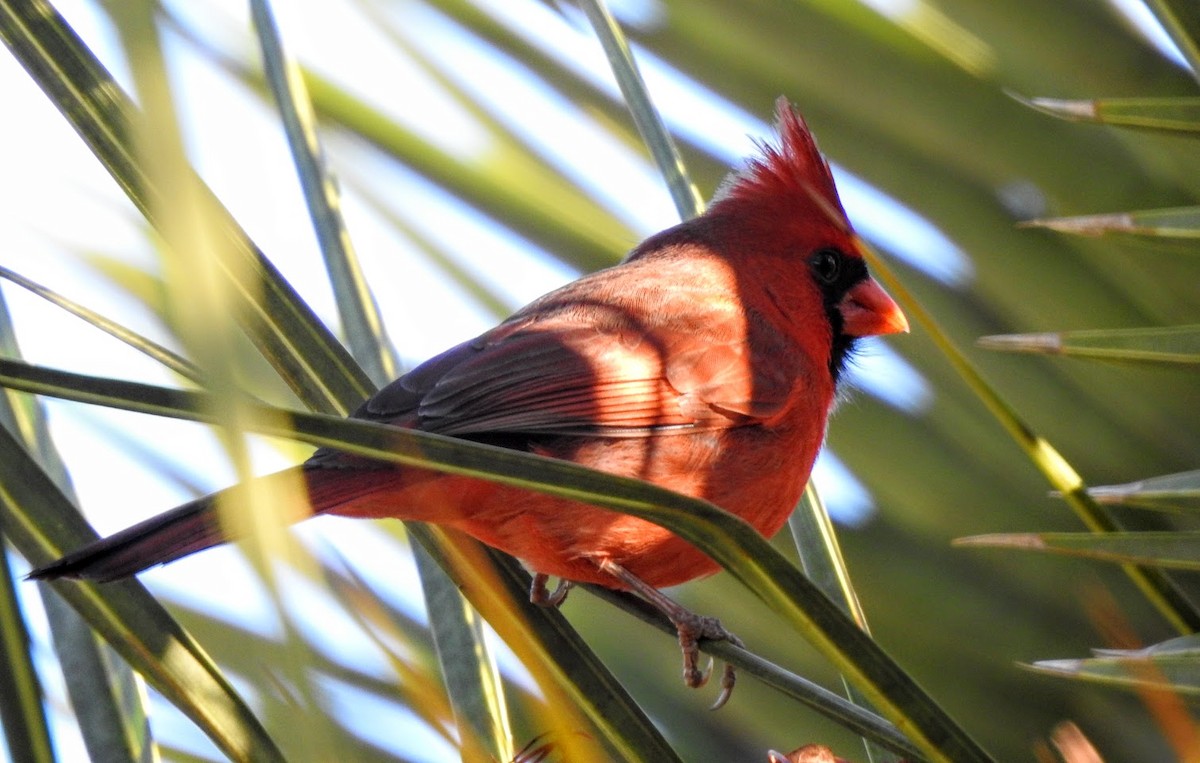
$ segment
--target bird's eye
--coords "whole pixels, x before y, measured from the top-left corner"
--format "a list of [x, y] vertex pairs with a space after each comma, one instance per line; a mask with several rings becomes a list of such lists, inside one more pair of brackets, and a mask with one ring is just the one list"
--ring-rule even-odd
[[841, 274], [843, 261], [843, 254], [835, 249], [827, 248], [816, 251], [810, 258], [810, 265], [815, 276], [824, 284], [832, 284], [836, 282]]

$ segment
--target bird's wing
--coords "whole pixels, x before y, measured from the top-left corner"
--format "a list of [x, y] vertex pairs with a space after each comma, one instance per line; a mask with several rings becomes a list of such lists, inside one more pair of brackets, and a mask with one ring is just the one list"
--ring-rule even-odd
[[798, 380], [801, 363], [782, 336], [735, 305], [692, 300], [686, 305], [657, 305], [662, 315], [673, 316], [639, 325], [613, 318], [610, 304], [602, 317], [579, 305], [555, 313], [509, 322], [473, 341], [457, 346], [400, 378], [366, 402], [356, 415], [455, 436], [510, 433], [642, 436], [673, 429], [721, 429], [771, 417], [784, 407]]

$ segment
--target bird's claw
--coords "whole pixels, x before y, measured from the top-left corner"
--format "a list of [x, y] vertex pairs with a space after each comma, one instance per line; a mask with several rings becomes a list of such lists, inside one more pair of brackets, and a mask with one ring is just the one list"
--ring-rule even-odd
[[[744, 645], [740, 638], [725, 629], [717, 618], [702, 616], [689, 613], [687, 617], [680, 617], [674, 620], [679, 639], [683, 662], [683, 676], [685, 684], [693, 689], [704, 686], [711, 677], [714, 661], [710, 656], [706, 670], [700, 670], [697, 665], [700, 639], [717, 640], [724, 640], [740, 647]], [[720, 693], [710, 709], [715, 710], [723, 706], [731, 696], [736, 680], [736, 672], [732, 665], [726, 663], [723, 668]]]
[[561, 579], [552, 593], [545, 585], [550, 576], [542, 573], [536, 573], [533, 577], [530, 590], [530, 602], [536, 605], [551, 608], [557, 608], [566, 600], [568, 593], [574, 584], [571, 580]]
[[[720, 685], [721, 691], [709, 710], [717, 710], [724, 706], [732, 695], [733, 689], [736, 683], [736, 671], [732, 665], [724, 664]], [[685, 666], [685, 683], [692, 688], [699, 688], [705, 686], [711, 678], [714, 669], [715, 661], [713, 657], [709, 656], [703, 671], [693, 671], [689, 681], [687, 668]], [[687, 659], [685, 654], [685, 664]]]
[[736, 683], [736, 672], [734, 668], [731, 664], [725, 663], [723, 670], [722, 678], [720, 684], [721, 690], [713, 704], [708, 708], [712, 711], [718, 710], [726, 704], [732, 695], [733, 690]]

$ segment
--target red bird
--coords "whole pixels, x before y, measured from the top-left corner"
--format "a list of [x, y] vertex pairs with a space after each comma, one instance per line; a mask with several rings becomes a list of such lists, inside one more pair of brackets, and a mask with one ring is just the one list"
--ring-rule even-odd
[[[802, 118], [781, 98], [777, 105], [780, 140], [726, 181], [706, 213], [648, 238], [617, 266], [593, 273], [537, 299], [495, 328], [420, 365], [367, 399], [353, 417], [511, 447], [646, 481], [713, 502], [747, 521], [766, 537], [777, 532], [798, 502], [824, 438], [838, 380], [857, 337], [907, 331], [907, 320], [889, 296], [870, 278], [828, 168]], [[535, 573], [533, 600], [557, 605], [567, 588], [546, 593], [546, 576], [636, 591], [664, 611], [679, 628], [688, 684], [705, 680], [695, 666], [695, 639], [728, 636], [711, 618], [697, 618], [656, 591], [713, 573], [719, 566], [687, 542], [651, 522], [565, 499], [466, 477], [374, 461], [322, 448], [300, 467], [314, 514], [425, 521], [453, 527], [524, 561]], [[211, 495], [140, 523], [33, 572], [33, 579], [73, 577], [107, 582], [226, 541]]]

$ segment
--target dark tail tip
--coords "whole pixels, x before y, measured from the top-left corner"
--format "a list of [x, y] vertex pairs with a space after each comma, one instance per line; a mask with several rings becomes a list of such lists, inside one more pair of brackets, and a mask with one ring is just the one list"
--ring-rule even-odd
[[98, 582], [108, 582], [112, 580], [120, 579], [119, 576], [108, 579], [101, 579], [88, 574], [86, 563], [74, 563], [69, 555], [56, 561], [32, 571], [25, 576], [25, 580], [34, 581], [46, 581], [62, 579], [81, 579], [94, 580]]
[[168, 562], [225, 541], [211, 498], [203, 498], [183, 505], [72, 552], [55, 561], [34, 570], [25, 577], [29, 580], [81, 579], [99, 582], [108, 582], [129, 577], [150, 567]]
[[63, 579], [89, 580], [95, 582], [109, 582], [129, 577], [153, 565], [154, 562], [143, 564], [136, 560], [125, 557], [106, 544], [109, 539], [102, 539], [66, 555], [51, 563], [32, 570], [25, 579], [35, 581], [45, 581]]

